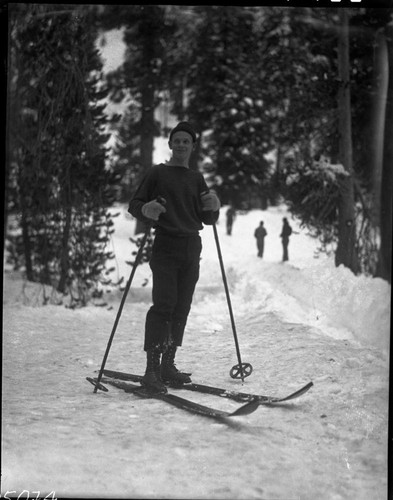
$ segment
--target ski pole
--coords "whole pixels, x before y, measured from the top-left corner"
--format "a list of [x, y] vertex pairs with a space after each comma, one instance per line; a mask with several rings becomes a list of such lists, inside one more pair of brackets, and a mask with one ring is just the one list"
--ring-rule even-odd
[[96, 393], [97, 389], [108, 390], [100, 383], [111, 346], [114, 337], [121, 315], [125, 301], [127, 296], [132, 282], [143, 251], [143, 249], [151, 229], [151, 225], [149, 224], [146, 229], [134, 262], [130, 276], [125, 289], [123, 295], [115, 320], [112, 330], [101, 365], [100, 371], [98, 376], [97, 381], [95, 381], [89, 377], [86, 379], [95, 386], [94, 393]]
[[216, 245], [221, 269], [222, 277], [226, 294], [227, 301], [231, 322], [233, 334], [235, 342], [236, 350], [238, 361], [238, 365], [233, 366], [229, 373], [232, 378], [241, 378], [243, 383], [245, 377], [249, 376], [252, 372], [253, 369], [251, 364], [247, 363], [242, 363], [241, 359], [239, 346], [235, 323], [232, 309], [230, 296], [221, 252], [216, 224], [213, 221], [213, 228]]
[[[87, 380], [95, 386], [94, 393], [96, 393], [98, 388], [99, 389], [107, 392], [107, 388], [100, 383], [111, 346], [114, 337], [121, 315], [126, 298], [128, 294], [130, 287], [140, 259], [142, 255], [143, 249], [149, 234], [152, 227], [153, 221], [147, 225], [145, 233], [142, 240], [134, 262], [130, 276], [125, 289], [123, 295], [115, 321], [112, 330], [107, 346], [103, 359], [100, 370], [99, 375], [96, 381], [92, 377], [87, 377]], [[166, 201], [163, 197], [159, 195], [156, 199], [160, 204], [165, 205]]]

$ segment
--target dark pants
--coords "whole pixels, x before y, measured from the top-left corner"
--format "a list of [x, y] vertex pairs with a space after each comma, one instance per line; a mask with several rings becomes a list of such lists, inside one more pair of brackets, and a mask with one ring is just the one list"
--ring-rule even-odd
[[202, 246], [199, 234], [195, 234], [187, 237], [178, 237], [166, 235], [156, 235], [153, 246], [150, 264], [153, 275], [153, 285], [152, 294], [153, 304], [146, 315], [144, 351], [158, 347], [162, 350], [169, 343], [181, 347], [185, 328], [196, 284], [199, 278], [199, 265]]
[[264, 239], [258, 239], [257, 242], [258, 253], [258, 257], [263, 257], [264, 249]]
[[282, 238], [283, 252], [283, 261], [288, 261], [289, 259], [288, 250], [289, 238], [284, 237]]

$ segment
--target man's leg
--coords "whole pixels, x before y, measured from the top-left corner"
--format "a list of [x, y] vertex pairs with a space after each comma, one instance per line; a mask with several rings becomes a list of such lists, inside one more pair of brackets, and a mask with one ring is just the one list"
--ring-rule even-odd
[[284, 240], [283, 241], [283, 261], [288, 261], [288, 242]]
[[199, 275], [199, 264], [197, 269], [188, 269], [186, 273], [184, 269], [179, 271], [178, 290], [178, 301], [173, 316], [170, 340], [162, 356], [161, 375], [163, 381], [182, 384], [192, 382], [188, 374], [180, 372], [175, 365], [175, 359], [177, 348], [182, 345], [183, 338], [188, 316], [191, 306], [192, 298]]
[[160, 252], [157, 246], [153, 250], [150, 266], [153, 274], [153, 283], [152, 294], [153, 304], [146, 315], [144, 349], [147, 354], [147, 362], [146, 371], [143, 379], [143, 383], [158, 392], [165, 392], [165, 387], [161, 379], [161, 354], [170, 343], [172, 314], [177, 300], [177, 279], [178, 267], [175, 256], [168, 247], [169, 252]]
[[188, 375], [179, 372], [174, 363], [177, 347], [181, 346], [183, 340], [184, 332], [191, 306], [196, 284], [199, 278], [199, 264], [201, 248], [201, 244], [199, 236], [189, 238], [184, 259], [183, 264], [179, 270], [177, 284], [178, 299], [172, 315], [172, 322], [171, 341], [163, 355], [161, 372], [162, 379], [182, 383], [186, 383], [191, 381]]

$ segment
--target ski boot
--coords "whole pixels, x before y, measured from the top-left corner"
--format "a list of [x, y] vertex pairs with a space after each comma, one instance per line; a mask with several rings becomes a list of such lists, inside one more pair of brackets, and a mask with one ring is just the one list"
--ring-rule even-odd
[[141, 380], [141, 384], [148, 392], [155, 393], [166, 393], [167, 389], [161, 378], [160, 369], [160, 361], [161, 353], [159, 349], [155, 348], [147, 351], [147, 364], [145, 373]]
[[161, 369], [161, 378], [163, 382], [173, 386], [180, 386], [184, 384], [191, 383], [190, 374], [181, 372], [177, 369], [174, 363], [177, 348], [174, 344], [167, 347], [162, 356]]

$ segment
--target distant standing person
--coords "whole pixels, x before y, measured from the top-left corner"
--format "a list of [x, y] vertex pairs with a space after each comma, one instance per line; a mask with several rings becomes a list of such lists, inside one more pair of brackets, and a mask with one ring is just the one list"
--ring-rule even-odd
[[232, 207], [229, 207], [226, 213], [226, 223], [227, 235], [231, 235], [232, 233], [232, 228], [234, 220], [236, 217], [236, 213], [235, 209], [231, 206]]
[[292, 233], [292, 229], [287, 220], [284, 216], [283, 220], [283, 224], [282, 231], [280, 235], [282, 239], [283, 251], [283, 261], [287, 261], [289, 260], [288, 251], [289, 238]]
[[264, 222], [262, 221], [261, 221], [259, 226], [255, 229], [254, 235], [257, 241], [257, 244], [258, 252], [257, 256], [261, 258], [263, 257], [264, 249], [264, 240], [267, 235], [267, 232], [264, 226]]

